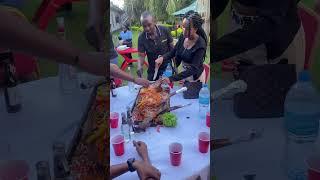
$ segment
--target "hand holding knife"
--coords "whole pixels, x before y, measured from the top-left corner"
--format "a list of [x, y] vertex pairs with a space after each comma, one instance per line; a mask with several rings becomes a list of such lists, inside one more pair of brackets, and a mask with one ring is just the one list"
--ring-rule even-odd
[[160, 54], [157, 59], [155, 61], [155, 70], [153, 78], [153, 80], [155, 80], [158, 74], [158, 71], [160, 67], [163, 62], [163, 58]]

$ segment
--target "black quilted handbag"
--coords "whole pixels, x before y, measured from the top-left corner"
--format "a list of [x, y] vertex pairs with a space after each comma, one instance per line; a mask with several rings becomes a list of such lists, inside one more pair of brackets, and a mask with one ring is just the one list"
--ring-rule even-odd
[[199, 93], [202, 87], [202, 82], [198, 81], [194, 82], [185, 81], [183, 86], [186, 87], [187, 87], [187, 91], [184, 91], [183, 94], [183, 98], [186, 99], [197, 99], [199, 97]]
[[267, 118], [282, 117], [284, 113], [284, 104], [285, 98], [287, 93], [291, 87], [296, 81], [297, 77], [296, 76], [295, 65], [281, 64], [269, 64], [257, 66], [258, 65], [247, 66], [246, 68], [242, 68], [238, 73], [239, 79], [244, 80], [247, 84], [247, 90], [242, 93], [237, 93], [234, 97], [234, 114], [240, 118]]

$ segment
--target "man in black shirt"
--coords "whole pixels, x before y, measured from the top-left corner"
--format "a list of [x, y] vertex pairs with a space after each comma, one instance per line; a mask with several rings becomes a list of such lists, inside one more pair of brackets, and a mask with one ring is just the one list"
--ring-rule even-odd
[[[234, 27], [231, 33], [227, 34], [213, 42], [213, 58], [211, 62], [216, 62], [234, 57], [237, 55], [237, 60], [241, 60], [243, 58], [250, 61], [254, 64], [269, 63], [278, 63], [281, 59], [286, 58], [290, 64], [295, 64], [298, 72], [303, 69], [305, 48], [304, 43], [304, 32], [297, 11], [297, 0], [233, 0], [231, 7], [231, 14]], [[215, 20], [223, 11], [230, 0], [215, 0], [214, 2], [213, 19]], [[247, 50], [253, 50], [251, 52]]]
[[[138, 72], [142, 72], [143, 63], [145, 58], [145, 52], [147, 56], [149, 65], [148, 72], [147, 80], [154, 80], [153, 78], [155, 71], [155, 61], [158, 57], [163, 55], [173, 49], [173, 39], [168, 29], [164, 27], [156, 25], [154, 17], [148, 12], [144, 12], [141, 16], [141, 21], [144, 31], [139, 35], [138, 42], [139, 59], [140, 63], [138, 63]], [[155, 80], [156, 80], [162, 75], [166, 68], [168, 64], [171, 60], [169, 59], [160, 66], [157, 74]]]

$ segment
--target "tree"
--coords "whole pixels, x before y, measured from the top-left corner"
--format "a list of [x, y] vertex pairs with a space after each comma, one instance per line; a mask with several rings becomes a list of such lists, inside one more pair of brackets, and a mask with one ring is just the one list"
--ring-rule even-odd
[[176, 0], [168, 0], [167, 7], [166, 6], [166, 11], [168, 14], [168, 19], [170, 20], [174, 20], [174, 16], [172, 15], [176, 10]]
[[159, 21], [163, 21], [167, 22], [169, 21], [173, 22], [174, 18], [172, 15], [175, 11], [182, 9], [191, 4], [194, 0], [124, 0], [124, 9], [127, 13], [133, 23], [134, 24], [138, 24], [140, 20], [141, 13], [147, 10], [151, 12], [156, 18]]

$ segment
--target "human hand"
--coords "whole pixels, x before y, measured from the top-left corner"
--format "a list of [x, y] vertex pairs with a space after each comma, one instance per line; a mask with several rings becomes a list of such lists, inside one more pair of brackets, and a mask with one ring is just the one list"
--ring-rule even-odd
[[144, 160], [142, 161], [149, 162], [148, 151], [147, 146], [144, 142], [140, 141], [136, 142], [137, 141], [133, 141], [133, 144], [136, 148], [136, 150], [141, 158]]
[[160, 67], [163, 62], [163, 57], [160, 57], [155, 60], [156, 66], [158, 69]]
[[149, 179], [160, 180], [161, 174], [159, 170], [154, 167], [150, 164], [142, 161], [136, 161], [133, 163], [133, 167], [135, 168], [140, 179], [141, 180], [147, 180]]
[[148, 87], [150, 83], [147, 79], [141, 78], [137, 78], [134, 80], [134, 84], [135, 83], [144, 87]]
[[169, 78], [168, 77], [164, 77], [161, 79], [161, 83], [170, 84], [171, 82]]
[[136, 72], [138, 77], [140, 77], [140, 79], [143, 75], [143, 70], [140, 66], [140, 68], [138, 68], [137, 72]]
[[84, 53], [79, 55], [79, 60], [77, 66], [87, 72], [90, 73], [97, 75], [103, 76], [107, 76], [107, 67], [108, 63], [103, 52], [91, 52], [89, 53]]

